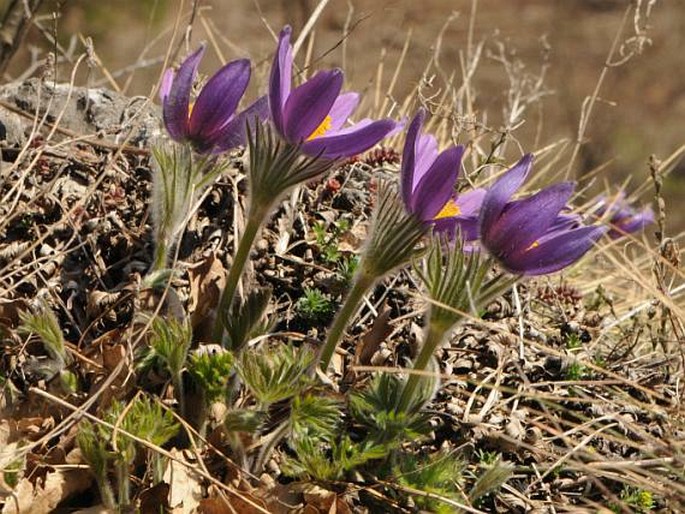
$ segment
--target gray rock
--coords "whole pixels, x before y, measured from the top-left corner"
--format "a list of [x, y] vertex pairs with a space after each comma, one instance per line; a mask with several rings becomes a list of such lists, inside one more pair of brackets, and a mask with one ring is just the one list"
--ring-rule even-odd
[[126, 140], [129, 146], [142, 146], [161, 134], [161, 109], [148, 101], [146, 97], [129, 97], [104, 88], [71, 87], [67, 84], [58, 84], [34, 78], [20, 83], [11, 83], [0, 86], [0, 100], [28, 114], [27, 118], [0, 107], [0, 120], [5, 128], [7, 145], [20, 145], [25, 143], [33, 125], [33, 117], [37, 111], [41, 117], [47, 112], [46, 122], [52, 124], [59, 121], [58, 126], [78, 136], [94, 136], [106, 143], [119, 144]]

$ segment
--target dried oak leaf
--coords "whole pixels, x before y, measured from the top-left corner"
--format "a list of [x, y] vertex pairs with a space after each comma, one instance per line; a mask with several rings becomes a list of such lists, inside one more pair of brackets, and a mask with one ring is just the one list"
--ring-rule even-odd
[[189, 308], [191, 322], [195, 333], [200, 340], [205, 339], [201, 336], [205, 332], [211, 333], [211, 325], [214, 318], [214, 310], [219, 303], [220, 296], [225, 286], [226, 270], [221, 261], [214, 253], [210, 253], [197, 263], [188, 269], [190, 285]]
[[391, 333], [393, 329], [390, 323], [391, 308], [384, 304], [381, 309], [379, 314], [374, 321], [372, 326], [362, 337], [361, 343], [357, 348], [355, 355], [355, 360], [357, 365], [367, 365], [371, 363], [371, 359], [381, 345]]
[[232, 514], [236, 513], [245, 514], [263, 514], [269, 512], [266, 507], [263, 501], [246, 492], [241, 492], [239, 496], [232, 494], [229, 495], [230, 506], [220, 497], [204, 499], [200, 501], [197, 511], [200, 514]]
[[332, 491], [316, 486], [311, 486], [304, 492], [305, 506], [303, 512], [307, 514], [353, 514], [343, 497]]
[[22, 478], [13, 492], [12, 496], [7, 498], [1, 514], [9, 514], [30, 513], [34, 514], [51, 513], [63, 500], [85, 491], [91, 487], [93, 478], [89, 471], [81, 469], [71, 470], [56, 470], [47, 474], [45, 481], [34, 486], [28, 478]]
[[352, 228], [341, 235], [338, 245], [338, 249], [342, 252], [347, 252], [356, 254], [361, 252], [361, 249], [364, 243], [367, 239], [368, 231], [368, 223], [357, 223]]
[[160, 514], [160, 512], [169, 512], [170, 505], [168, 501], [169, 497], [170, 487], [166, 482], [161, 482], [147, 489], [146, 489], [140, 493], [139, 499], [140, 503], [139, 510], [140, 514]]
[[164, 481], [169, 484], [170, 492], [168, 496], [168, 503], [174, 512], [183, 513], [189, 513], [194, 512], [199, 505], [203, 495], [202, 482], [201, 476], [194, 472], [193, 469], [184, 463], [188, 461], [183, 451], [174, 448], [170, 452], [174, 457], [168, 464], [163, 476]]

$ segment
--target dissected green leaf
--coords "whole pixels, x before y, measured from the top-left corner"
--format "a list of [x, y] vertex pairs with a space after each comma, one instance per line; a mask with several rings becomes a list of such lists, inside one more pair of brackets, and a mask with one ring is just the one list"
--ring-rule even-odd
[[498, 458], [495, 462], [488, 466], [478, 477], [475, 483], [472, 487], [469, 493], [469, 497], [471, 501], [475, 501], [484, 496], [498, 489], [510, 478], [513, 473], [514, 467], [510, 464], [502, 461]]
[[234, 359], [233, 354], [219, 347], [220, 350], [212, 352], [207, 351], [194, 353], [189, 360], [188, 369], [191, 375], [204, 391], [206, 404], [208, 404], [221, 399], [225, 395], [228, 383], [234, 368]]
[[242, 353], [237, 366], [238, 372], [248, 388], [261, 405], [267, 405], [291, 398], [300, 392], [310, 381], [307, 373], [314, 361], [314, 353], [306, 347], [297, 348], [291, 345], [281, 345], [270, 348], [266, 347], [247, 351]]
[[224, 427], [230, 432], [239, 432], [256, 433], [261, 430], [269, 415], [264, 411], [253, 409], [235, 409], [230, 411], [229, 411], [224, 419]]
[[143, 357], [138, 364], [138, 369], [144, 371], [153, 368], [159, 371], [168, 373], [172, 377], [178, 377], [184, 368], [192, 340], [192, 329], [189, 323], [179, 321], [173, 318], [165, 319], [157, 317], [152, 320], [149, 341]]
[[258, 288], [249, 292], [245, 300], [241, 303], [232, 307], [229, 313], [224, 313], [225, 318], [224, 323], [225, 329], [228, 335], [228, 348], [233, 351], [239, 351], [252, 338], [263, 333], [267, 330], [268, 323], [265, 319], [265, 314], [271, 298], [271, 288]]
[[[378, 441], [399, 441], [403, 439], [413, 439], [424, 436], [430, 432], [429, 416], [415, 409], [411, 409], [405, 412], [396, 409], [405, 381], [395, 375], [381, 374], [376, 376], [367, 388], [350, 396], [350, 411], [354, 419], [366, 427], [370, 437]], [[419, 388], [416, 401], [420, 404], [425, 404], [427, 391]]]
[[71, 363], [72, 359], [66, 350], [64, 337], [57, 318], [53, 311], [42, 301], [34, 312], [20, 312], [21, 327], [19, 327], [20, 332], [27, 334], [33, 333], [37, 335], [42, 341], [45, 348], [52, 360], [58, 364], [58, 368], [61, 369]]

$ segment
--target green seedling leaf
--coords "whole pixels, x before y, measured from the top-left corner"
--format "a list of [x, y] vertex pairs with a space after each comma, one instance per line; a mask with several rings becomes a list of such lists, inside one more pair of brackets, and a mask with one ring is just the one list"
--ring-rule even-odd
[[265, 319], [265, 314], [271, 298], [272, 289], [266, 288], [259, 288], [248, 293], [246, 299], [238, 305], [234, 305], [229, 312], [224, 314], [225, 318], [224, 323], [225, 328], [228, 335], [227, 340], [227, 348], [235, 352], [240, 351], [249, 340], [265, 332], [268, 328], [269, 324]]

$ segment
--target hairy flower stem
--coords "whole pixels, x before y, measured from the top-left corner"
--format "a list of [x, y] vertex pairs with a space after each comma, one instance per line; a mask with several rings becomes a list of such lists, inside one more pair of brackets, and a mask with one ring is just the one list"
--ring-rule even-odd
[[155, 249], [153, 263], [151, 268], [150, 273], [161, 270], [166, 268], [167, 262], [167, 246], [165, 241], [163, 241], [161, 236], [159, 236]]
[[241, 238], [228, 275], [225, 287], [220, 300], [213, 333], [213, 339], [221, 344], [225, 328], [224, 323], [225, 316], [232, 305], [233, 300], [235, 296], [238, 284], [242, 275], [254, 241], [264, 220], [269, 212], [271, 207], [271, 203], [265, 202], [257, 202], [253, 200], [250, 207], [247, 223], [245, 230]]
[[130, 492], [129, 469], [129, 463], [125, 461], [121, 461], [117, 463], [116, 468], [118, 489], [118, 503], [119, 509], [125, 511], [130, 501]]
[[436, 350], [442, 342], [449, 327], [446, 328], [442, 323], [431, 320], [427, 329], [425, 339], [418, 356], [415, 360], [413, 370], [418, 373], [411, 373], [403, 389], [397, 408], [397, 412], [404, 412], [409, 410], [417, 388], [424, 376], [420, 372], [424, 372]]
[[268, 459], [278, 444], [283, 440], [290, 430], [290, 421], [286, 420], [273, 432], [269, 436], [267, 440], [261, 448], [252, 469], [253, 473], [260, 473], [263, 471]]
[[161, 456], [158, 452], [154, 451], [151, 456], [151, 463], [153, 479], [153, 486], [163, 481], [164, 477], [165, 463], [165, 458]]
[[319, 367], [326, 372], [336, 348], [344, 332], [346, 326], [357, 311], [363, 296], [376, 280], [376, 276], [368, 271], [364, 271], [363, 261], [360, 265], [360, 272], [357, 276], [351, 289], [342, 307], [338, 313], [327, 335], [326, 341], [321, 351], [319, 363]]
[[179, 408], [182, 419], [187, 419], [186, 414], [185, 389], [183, 385], [183, 379], [181, 373], [174, 373], [172, 377], [173, 386], [175, 395], [179, 403]]
[[112, 511], [116, 511], [116, 503], [113, 490], [108, 478], [105, 470], [103, 473], [96, 473], [95, 478], [101, 498], [102, 503], [108, 510]]

